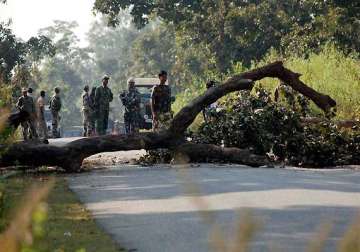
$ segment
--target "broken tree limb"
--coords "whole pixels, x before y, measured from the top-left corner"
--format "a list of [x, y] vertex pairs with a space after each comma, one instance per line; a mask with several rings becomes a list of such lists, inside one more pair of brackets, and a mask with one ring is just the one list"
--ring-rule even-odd
[[[231, 92], [243, 90], [250, 90], [254, 87], [254, 82], [267, 77], [278, 78], [291, 87], [310, 99], [323, 110], [327, 111], [337, 103], [328, 96], [320, 93], [307, 86], [299, 80], [300, 74], [295, 73], [285, 68], [281, 62], [274, 62], [274, 63], [235, 76], [226, 80], [223, 84], [208, 90], [202, 95], [196, 98], [177, 113], [173, 119], [168, 130], [158, 133], [141, 133], [136, 135], [124, 136], [108, 136], [89, 138], [78, 140], [61, 147], [51, 146], [42, 144], [38, 145], [27, 143], [21, 143], [12, 145], [7, 148], [6, 152], [1, 152], [0, 166], [5, 166], [17, 164], [21, 165], [42, 166], [59, 166], [69, 171], [76, 171], [80, 169], [82, 162], [85, 158], [98, 153], [105, 152], [144, 149], [148, 150], [160, 148], [170, 148], [175, 149], [180, 145], [184, 144], [183, 137], [185, 131], [191, 124], [199, 113], [206, 107]], [[211, 150], [213, 154], [219, 159], [225, 159], [233, 162], [251, 164], [253, 159], [249, 159], [249, 153], [242, 150], [230, 148], [221, 149], [221, 147], [200, 145], [198, 148], [193, 145], [184, 145], [182, 148], [184, 152], [188, 152], [194, 162], [197, 157], [201, 158], [209, 155], [207, 147]], [[258, 158], [257, 165], [262, 163], [266, 164], [265, 157]], [[195, 156], [190, 150], [194, 150]]]
[[106, 136], [80, 139], [72, 142], [61, 147], [43, 144], [36, 144], [29, 142], [16, 143], [10, 146], [1, 157], [0, 162], [0, 167], [17, 165], [34, 167], [43, 166], [57, 166], [71, 172], [79, 170], [84, 159], [95, 154], [103, 152], [110, 152], [122, 150], [130, 150], [166, 148], [178, 144], [178, 140], [171, 137], [167, 132], [159, 133], [154, 133], [150, 132], [136, 135]]
[[331, 123], [335, 124], [338, 128], [347, 128], [360, 127], [360, 121], [356, 120], [342, 120], [330, 121], [329, 119], [316, 117], [303, 117], [305, 118], [301, 118], [302, 124], [305, 125], [317, 124], [326, 123]]
[[325, 112], [329, 110], [332, 107], [336, 106], [336, 102], [330, 96], [322, 94], [309, 87], [299, 80], [300, 74], [292, 72], [292, 71], [284, 67], [282, 62], [275, 62], [268, 65], [235, 76], [230, 78], [220, 85], [209, 89], [202, 95], [196, 98], [178, 112], [172, 121], [169, 130], [175, 134], [182, 134], [191, 124], [204, 107], [208, 106], [229, 93], [242, 90], [250, 90], [253, 88], [254, 82], [268, 77], [279, 79], [297, 91], [310, 99]]
[[176, 148], [175, 153], [187, 157], [189, 162], [227, 162], [246, 165], [253, 167], [258, 167], [270, 164], [266, 156], [255, 155], [246, 149], [232, 148], [226, 148], [214, 145], [208, 144], [199, 144], [187, 143], [183, 144]]

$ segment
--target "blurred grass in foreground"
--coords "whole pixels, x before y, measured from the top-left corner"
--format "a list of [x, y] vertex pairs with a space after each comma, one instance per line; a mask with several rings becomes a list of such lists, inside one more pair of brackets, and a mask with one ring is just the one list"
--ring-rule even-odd
[[[0, 251], [4, 251], [11, 252], [15, 251], [38, 252], [48, 251], [65, 252], [106, 252], [125, 251], [118, 248], [108, 235], [98, 228], [95, 222], [91, 217], [90, 213], [81, 205], [74, 194], [70, 191], [64, 178], [59, 177], [55, 177], [55, 183], [48, 196], [47, 204], [42, 203], [48, 188], [48, 177], [39, 176], [31, 177], [20, 176], [1, 181], [3, 190], [3, 199], [0, 198], [0, 233], [5, 231], [5, 236], [1, 237], [7, 242], [12, 241], [14, 237], [19, 242], [18, 235], [14, 236], [11, 228], [16, 222], [16, 233], [25, 231], [27, 235], [22, 235], [21, 244], [21, 249], [15, 247], [15, 250], [3, 250], [4, 243], [0, 241]], [[40, 191], [37, 189], [27, 194], [25, 204], [22, 209], [20, 206], [23, 196], [27, 192], [27, 188], [32, 184], [41, 185]], [[24, 215], [27, 216], [26, 222], [31, 222], [28, 229], [24, 227]], [[20, 213], [14, 216], [14, 209], [20, 209]], [[30, 233], [34, 239], [28, 239]]]
[[[257, 234], [261, 229], [262, 223], [252, 214], [251, 210], [238, 210], [238, 218], [234, 225], [236, 232], [230, 240], [226, 235], [216, 221], [216, 217], [211, 208], [211, 206], [202, 196], [200, 188], [193, 180], [187, 171], [190, 166], [188, 162], [189, 158], [185, 155], [181, 153], [176, 153], [172, 162], [172, 163], [178, 172], [178, 177], [184, 184], [183, 188], [185, 195], [187, 195], [193, 204], [198, 210], [199, 215], [204, 223], [209, 226], [209, 244], [211, 251], [218, 252], [244, 252], [251, 251], [251, 244]], [[345, 232], [342, 238], [338, 240], [337, 247], [332, 250], [334, 251], [343, 252], [360, 252], [360, 212], [358, 217], [352, 222]], [[326, 222], [318, 227], [304, 252], [325, 252], [325, 244], [328, 239], [333, 227], [332, 223]], [[270, 251], [277, 252], [276, 248], [268, 250]]]

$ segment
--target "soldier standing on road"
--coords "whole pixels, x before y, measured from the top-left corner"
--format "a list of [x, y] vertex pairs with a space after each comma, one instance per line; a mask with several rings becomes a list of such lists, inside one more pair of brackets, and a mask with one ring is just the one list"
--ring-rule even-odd
[[92, 134], [93, 129], [91, 126], [92, 106], [92, 102], [89, 93], [89, 86], [86, 85], [84, 88], [84, 92], [82, 96], [82, 103], [83, 123], [83, 135], [84, 137], [93, 135]]
[[54, 138], [60, 137], [60, 132], [58, 132], [58, 128], [60, 120], [61, 119], [59, 113], [61, 109], [62, 105], [60, 97], [60, 90], [57, 86], [54, 90], [54, 94], [51, 99], [49, 108], [50, 108], [52, 116], [52, 134]]
[[95, 95], [95, 102], [94, 102], [96, 113], [96, 129], [98, 134], [101, 135], [105, 135], [108, 126], [109, 108], [109, 104], [113, 99], [113, 95], [110, 88], [108, 88], [109, 77], [108, 76], [104, 76], [102, 82], [102, 86], [96, 88]]
[[141, 102], [140, 94], [136, 88], [135, 85], [135, 81], [132, 77], [128, 81], [128, 89], [127, 91], [123, 91], [120, 95], [120, 99], [122, 103], [125, 107], [124, 121], [125, 123], [125, 133], [128, 134], [137, 133], [139, 132], [140, 108], [140, 100]]
[[39, 136], [43, 138], [45, 140], [48, 138], [47, 127], [45, 119], [45, 103], [46, 105], [45, 96], [45, 91], [41, 91], [40, 93], [40, 97], [38, 98], [36, 104], [37, 116], [38, 122], [37, 120], [38, 126], [38, 130]]
[[36, 140], [37, 136], [35, 124], [36, 120], [36, 113], [35, 106], [34, 102], [32, 98], [28, 96], [27, 92], [28, 90], [23, 88], [22, 93], [23, 94], [18, 100], [16, 106], [21, 112], [25, 112], [29, 115], [25, 121], [21, 122], [22, 130], [24, 141], [27, 141], [30, 134], [33, 138], [35, 138]]
[[[214, 117], [217, 111], [216, 111], [218, 107], [218, 103], [216, 102], [215, 102], [203, 109], [203, 111], [202, 111], [205, 123], [209, 123]], [[208, 90], [216, 85], [215, 81], [211, 80], [207, 82], [206, 85], [207, 90]]]
[[166, 85], [167, 77], [167, 71], [161, 71], [158, 76], [159, 76], [160, 84], [153, 87], [151, 95], [151, 106], [153, 121], [153, 131], [159, 131], [167, 129], [172, 118], [171, 105], [171, 91], [170, 86]]
[[90, 128], [92, 129], [91, 136], [95, 135], [96, 134], [95, 130], [96, 126], [96, 121], [95, 104], [95, 97], [96, 87], [92, 87], [89, 97], [90, 97], [91, 114], [90, 119]]

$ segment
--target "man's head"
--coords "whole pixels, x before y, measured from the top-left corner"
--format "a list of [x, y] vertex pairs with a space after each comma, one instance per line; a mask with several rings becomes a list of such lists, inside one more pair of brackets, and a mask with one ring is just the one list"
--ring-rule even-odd
[[128, 89], [130, 90], [135, 88], [135, 82], [134, 78], [129, 78], [128, 81]]
[[56, 87], [54, 89], [55, 94], [59, 94], [60, 92], [60, 88]]
[[104, 85], [106, 87], [108, 84], [110, 77], [107, 75], [105, 75], [102, 80], [103, 87]]
[[83, 90], [86, 92], [90, 91], [89, 90], [89, 86], [87, 85], [85, 85]]
[[167, 72], [163, 70], [162, 71], [161, 70], [159, 74], [158, 77], [159, 75], [160, 84], [164, 85], [166, 83], [167, 79]]
[[30, 95], [31, 94], [33, 93], [33, 90], [30, 86], [27, 91]]
[[22, 90], [23, 97], [24, 95], [26, 97], [28, 93], [28, 89], [24, 88]]
[[41, 98], [42, 97], [45, 97], [45, 91], [43, 89], [40, 93]]

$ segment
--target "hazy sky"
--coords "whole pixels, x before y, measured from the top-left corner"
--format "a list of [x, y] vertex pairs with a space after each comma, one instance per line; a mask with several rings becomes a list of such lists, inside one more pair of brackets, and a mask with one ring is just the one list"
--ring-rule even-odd
[[84, 45], [85, 34], [88, 30], [91, 23], [95, 18], [92, 13], [92, 7], [95, 0], [8, 0], [6, 5], [0, 5], [0, 20], [3, 21], [10, 17], [13, 20], [12, 27], [14, 33], [25, 40], [32, 36], [37, 35], [37, 31], [41, 28], [46, 27], [51, 25], [53, 20], [76, 21], [79, 23], [79, 28], [76, 32], [81, 39]]

